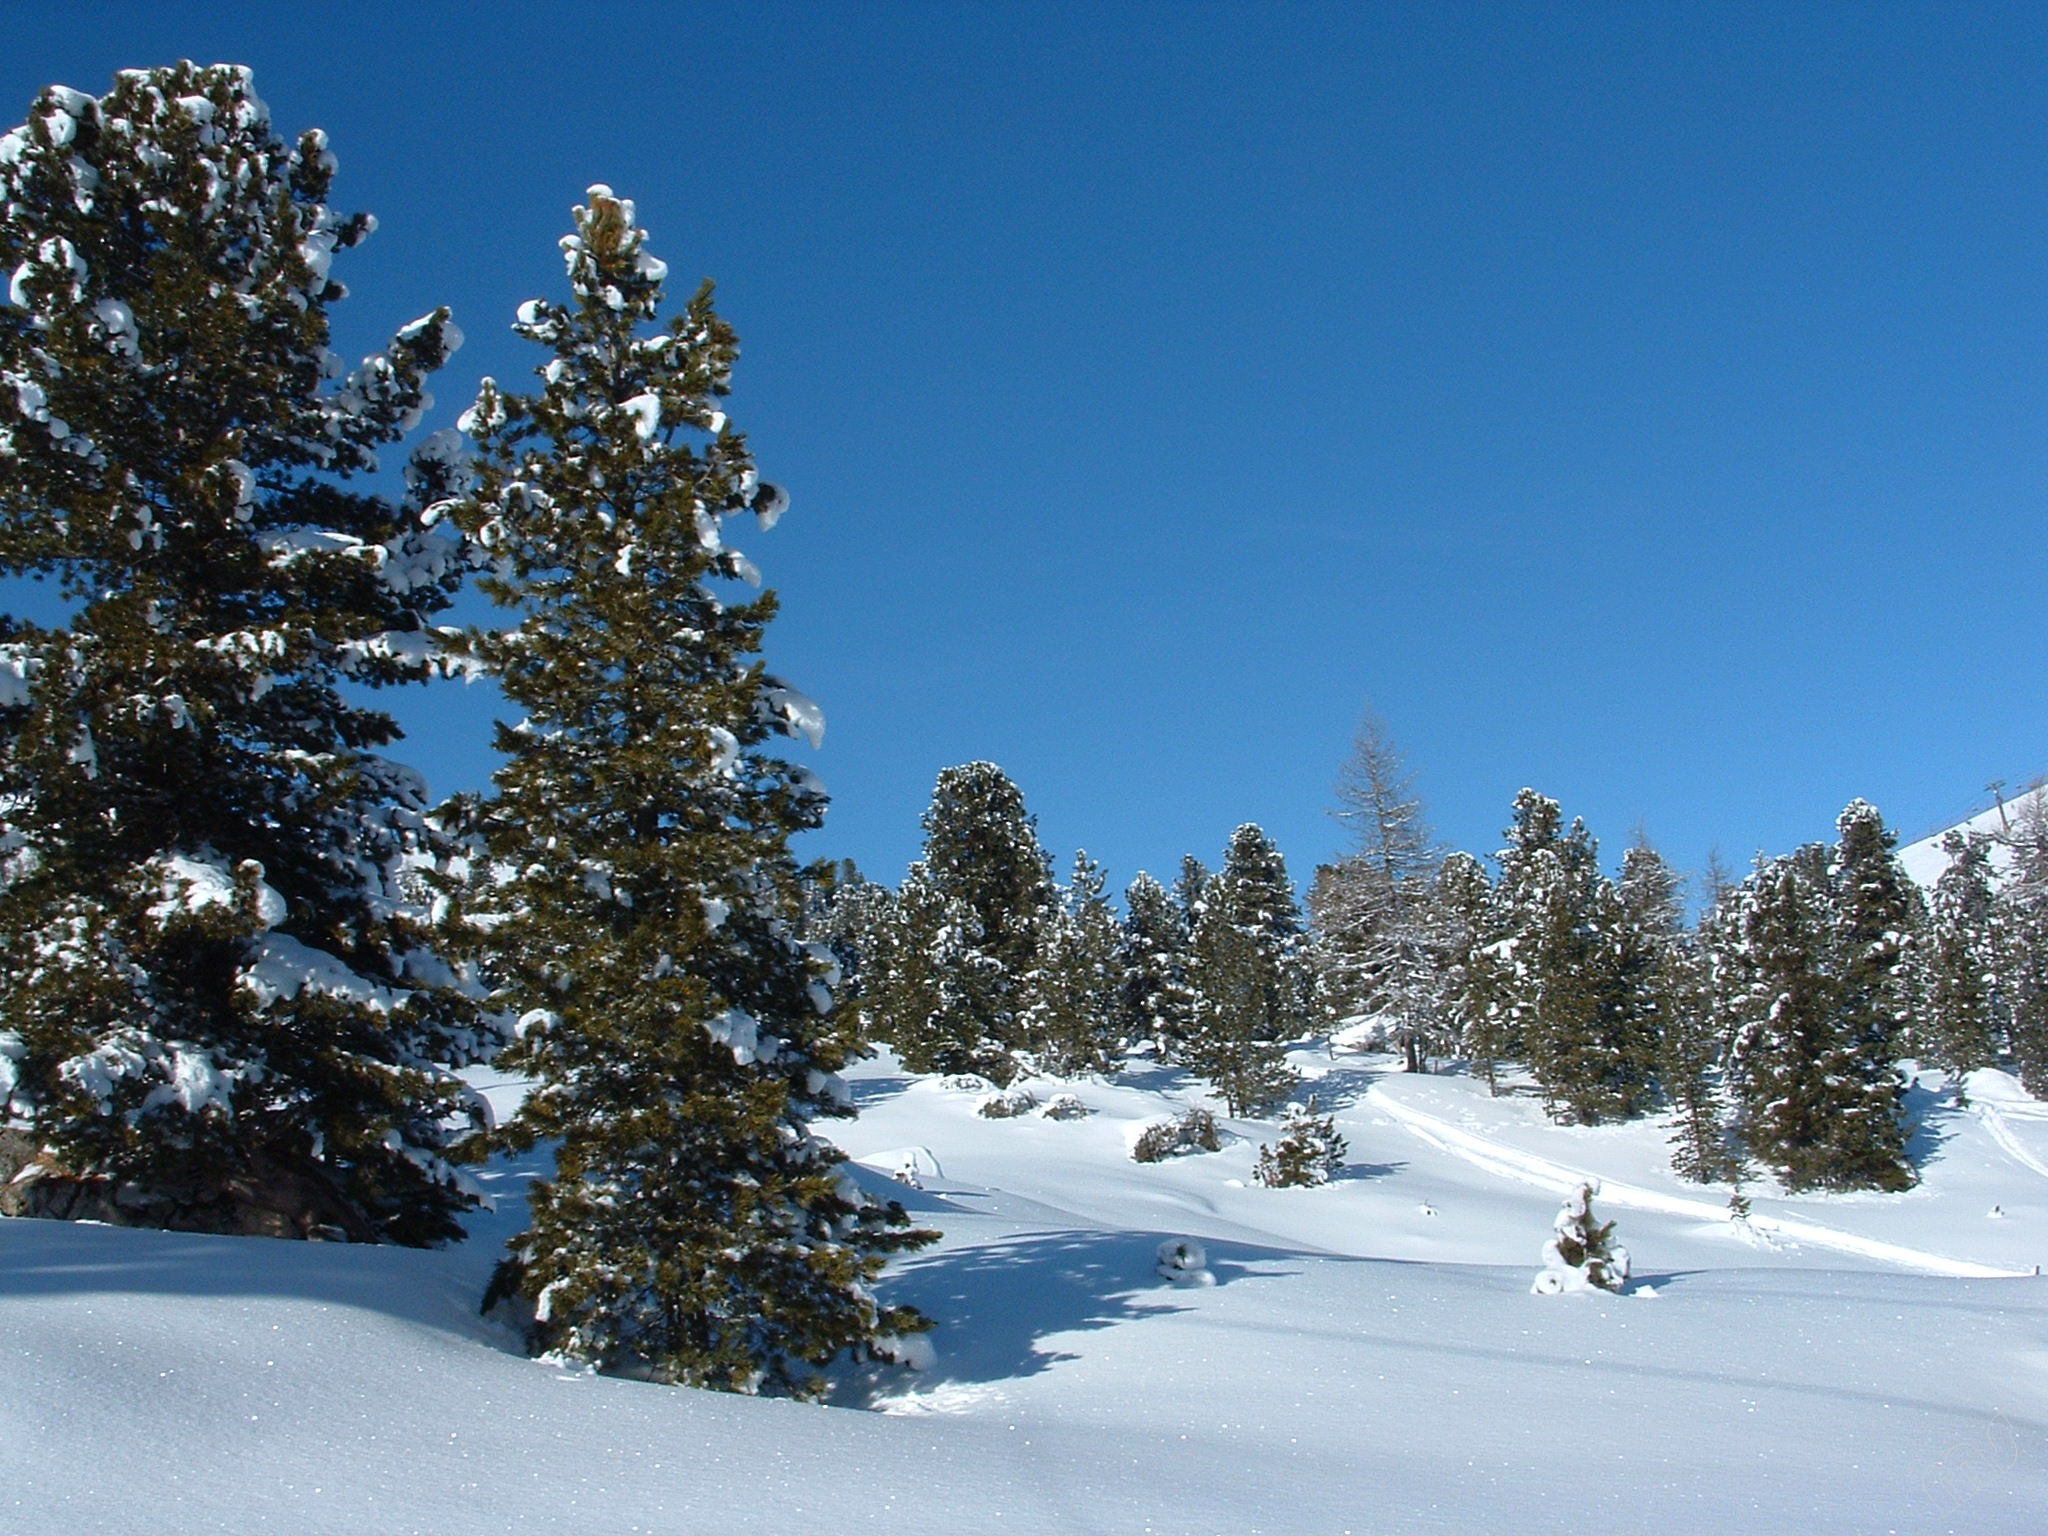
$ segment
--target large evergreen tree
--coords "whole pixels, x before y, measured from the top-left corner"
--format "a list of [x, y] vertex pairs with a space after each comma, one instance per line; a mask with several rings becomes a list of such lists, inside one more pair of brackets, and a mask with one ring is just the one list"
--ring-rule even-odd
[[1120, 1056], [1118, 1004], [1124, 978], [1121, 927], [1105, 896], [1106, 877], [1101, 867], [1083, 851], [1077, 853], [1072, 877], [1043, 924], [1036, 963], [1027, 978], [1021, 1025], [1027, 1047], [1043, 1070], [1062, 1076], [1110, 1072]]
[[1887, 1064], [1918, 1035], [1925, 1001], [1924, 937], [1926, 918], [1924, 899], [1895, 856], [1896, 839], [1875, 807], [1859, 799], [1851, 802], [1838, 817], [1838, 834], [1830, 869], [1833, 922], [1840, 966], [1842, 1027], [1853, 1049], [1862, 1057]]
[[1623, 998], [1615, 942], [1622, 911], [1615, 892], [1598, 867], [1597, 845], [1579, 820], [1565, 831], [1557, 802], [1526, 788], [1517, 795], [1509, 841], [1498, 856], [1501, 872], [1499, 894], [1511, 959], [1502, 976], [1522, 1045], [1552, 1115], [1573, 1123], [1594, 1124], [1643, 1112], [1652, 1094], [1652, 1046]]
[[1715, 964], [1718, 1008], [1732, 1030], [1731, 1052], [1742, 1139], [1748, 1151], [1776, 1171], [1789, 1187], [1903, 1189], [1915, 1180], [1905, 1152], [1902, 1084], [1892, 1063], [1891, 1036], [1880, 1014], [1873, 1024], [1872, 995], [1880, 995], [1885, 973], [1872, 971], [1867, 925], [1871, 904], [1856, 895], [1873, 887], [1860, 863], [1869, 844], [1853, 833], [1865, 820], [1854, 805], [1842, 817], [1843, 840], [1834, 851], [1817, 844], [1762, 865], [1744, 886]]
[[2001, 960], [2006, 947], [2004, 915], [1998, 902], [1995, 874], [1990, 861], [1991, 841], [1985, 835], [1950, 831], [1942, 843], [1949, 862], [1935, 884], [1929, 903], [1926, 1016], [1920, 1033], [1922, 1046], [1934, 1061], [1959, 1077], [1996, 1061], [2007, 1037], [2008, 993]]
[[1442, 1008], [1457, 1050], [1480, 1068], [1491, 1093], [1498, 1093], [1499, 1065], [1519, 1053], [1517, 1025], [1508, 984], [1513, 962], [1498, 894], [1478, 858], [1461, 851], [1448, 856], [1437, 875], [1429, 910], [1433, 946], [1439, 955]]
[[1059, 901], [1049, 861], [1037, 837], [1035, 820], [1026, 809], [1021, 791], [995, 763], [978, 761], [941, 771], [923, 821], [926, 837], [922, 859], [937, 889], [967, 905], [980, 924], [982, 949], [1000, 965], [1010, 985], [999, 1019], [991, 1020], [991, 1033], [1009, 1041], [1013, 1031], [1018, 988], [1036, 961], [1041, 927]]
[[1260, 827], [1248, 823], [1233, 834], [1222, 870], [1205, 884], [1192, 925], [1187, 978], [1193, 998], [1191, 1035], [1186, 1048], [1187, 1063], [1213, 1083], [1232, 1115], [1260, 1114], [1279, 1102], [1294, 1080], [1284, 1058], [1284, 1044], [1308, 1028], [1309, 978], [1301, 957], [1304, 936], [1299, 909], [1279, 851]]
[[1177, 1056], [1190, 1026], [1192, 999], [1186, 980], [1188, 926], [1186, 914], [1155, 877], [1141, 871], [1126, 889], [1122, 947], [1123, 979], [1119, 997], [1119, 1017], [1128, 1042], [1150, 1040], [1164, 1057]]
[[2026, 1091], [2038, 1098], [2048, 1098], [2048, 794], [2038, 789], [2024, 800], [2009, 836], [2014, 861], [1997, 899], [2001, 931], [2000, 959], [2008, 1002], [2008, 1046]]
[[[0, 318], [0, 573], [50, 578], [70, 609], [60, 626], [0, 619], [0, 972], [0, 1046], [37, 1151], [8, 1208], [185, 1227], [426, 1242], [452, 1237], [471, 1197], [445, 1159], [469, 1098], [449, 1069], [494, 1045], [404, 902], [403, 871], [436, 853], [419, 778], [376, 754], [399, 734], [390, 719], [341, 690], [423, 678], [428, 627], [459, 577], [458, 544], [425, 529], [415, 511], [346, 487], [430, 405], [423, 382], [460, 340], [444, 310], [414, 322], [352, 372], [329, 349], [330, 263], [373, 227], [327, 205], [336, 162], [318, 131], [281, 140], [245, 69], [184, 65], [123, 74], [104, 98], [52, 87], [0, 145], [0, 269], [12, 277]], [[448, 455], [429, 447], [413, 466], [419, 506], [444, 489]]]
[[1690, 942], [1672, 952], [1669, 973], [1671, 1010], [1657, 1038], [1657, 1072], [1672, 1111], [1671, 1160], [1675, 1173], [1703, 1184], [1734, 1176], [1740, 1167], [1733, 1141], [1733, 1109], [1728, 1095], [1727, 1053], [1729, 1025], [1718, 1006], [1717, 967], [1733, 948], [1727, 937], [1737, 920], [1737, 899], [1734, 887], [1718, 881], [1709, 888], [1718, 892], [1701, 916]]
[[665, 327], [653, 328], [665, 277], [627, 203], [597, 186], [565, 242], [571, 301], [524, 304], [515, 330], [548, 352], [537, 393], [515, 394], [488, 380], [463, 423], [478, 445], [474, 488], [455, 516], [496, 562], [485, 586], [516, 622], [469, 635], [468, 648], [526, 716], [498, 733], [507, 760], [475, 819], [502, 882], [479, 898], [492, 906], [482, 940], [500, 1003], [522, 1020], [506, 1064], [536, 1081], [504, 1139], [517, 1148], [557, 1139], [556, 1172], [531, 1188], [531, 1229], [515, 1240], [493, 1288], [532, 1300], [534, 1346], [663, 1379], [735, 1389], [812, 1390], [819, 1367], [843, 1350], [874, 1348], [922, 1320], [876, 1302], [868, 1287], [889, 1254], [922, 1241], [897, 1206], [864, 1199], [810, 1123], [852, 1112], [836, 1073], [858, 1046], [832, 1005], [829, 958], [800, 938], [804, 891], [787, 839], [819, 823], [826, 801], [811, 774], [776, 754], [780, 742], [822, 730], [814, 706], [764, 671], [758, 655], [773, 595], [734, 602], [729, 582], [759, 579], [725, 534], [743, 516], [770, 526], [784, 506], [719, 408], [738, 349], [706, 286]]
[[978, 1071], [1006, 1084], [1019, 1070], [1018, 1054], [1028, 1049], [1025, 1014], [1045, 932], [1059, 907], [1059, 894], [1032, 819], [1015, 784], [992, 762], [976, 762], [942, 770], [923, 820], [926, 837], [923, 856], [911, 869], [899, 894], [896, 931], [886, 941], [891, 973], [869, 1004], [874, 1028], [915, 1070]]

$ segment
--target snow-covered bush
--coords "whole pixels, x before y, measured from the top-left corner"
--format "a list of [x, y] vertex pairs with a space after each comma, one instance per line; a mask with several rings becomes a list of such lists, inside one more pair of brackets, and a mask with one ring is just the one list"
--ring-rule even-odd
[[1628, 1250], [1612, 1242], [1613, 1222], [1599, 1223], [1592, 1212], [1593, 1185], [1581, 1183], [1566, 1197], [1555, 1220], [1553, 1236], [1543, 1248], [1543, 1267], [1531, 1288], [1536, 1295], [1595, 1289], [1619, 1292], [1631, 1274]]
[[1254, 1173], [1256, 1181], [1268, 1187], [1317, 1186], [1328, 1182], [1341, 1167], [1348, 1148], [1347, 1140], [1336, 1129], [1332, 1116], [1319, 1114], [1317, 1102], [1312, 1095], [1306, 1106], [1292, 1112], [1283, 1127], [1283, 1135], [1276, 1148], [1262, 1145]]
[[1202, 1244], [1192, 1238], [1178, 1238], [1163, 1241], [1157, 1249], [1155, 1266], [1157, 1274], [1178, 1286], [1191, 1287], [1214, 1286], [1214, 1275], [1207, 1268], [1206, 1252]]
[[1062, 1094], [1051, 1099], [1040, 1111], [1041, 1117], [1057, 1121], [1073, 1120], [1087, 1117], [1091, 1112], [1086, 1104], [1073, 1094]]
[[1133, 1143], [1131, 1156], [1135, 1160], [1145, 1164], [1200, 1151], [1215, 1151], [1221, 1148], [1221, 1134], [1212, 1115], [1207, 1109], [1189, 1108], [1176, 1119], [1153, 1122], [1144, 1128]]
[[1018, 1088], [998, 1093], [984, 1100], [978, 1108], [978, 1114], [985, 1118], [1000, 1119], [1021, 1117], [1037, 1107], [1039, 1101], [1029, 1089]]

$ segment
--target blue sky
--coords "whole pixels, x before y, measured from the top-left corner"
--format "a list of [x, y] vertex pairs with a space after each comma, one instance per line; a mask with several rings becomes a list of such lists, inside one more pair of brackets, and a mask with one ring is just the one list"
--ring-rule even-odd
[[[832, 817], [807, 847], [895, 880], [940, 767], [986, 756], [1016, 777], [1060, 861], [1083, 844], [1122, 882], [1262, 822], [1301, 878], [1342, 846], [1328, 788], [1368, 696], [1408, 756], [1447, 840], [1490, 852], [1521, 784], [1558, 796], [1617, 857], [1638, 823], [1682, 866], [1825, 838], [1842, 803], [1862, 794], [1911, 838], [2048, 769], [2042, 645], [2048, 443], [2048, 10], [2029, 6], [704, 5], [239, 7], [33, 3], [11, 11], [0, 110], [12, 124], [45, 82], [104, 92], [115, 69], [186, 58], [250, 63], [281, 128], [325, 127], [342, 162], [335, 201], [378, 214], [379, 235], [337, 265], [343, 349], [368, 352], [396, 325], [445, 301], [470, 338], [435, 390], [449, 425], [484, 372], [516, 381], [540, 359], [506, 330], [519, 300], [562, 288], [555, 242], [589, 182], [632, 196], [678, 286], [709, 274], [745, 348], [730, 411], [794, 510], [747, 547], [783, 598], [769, 663], [826, 706]], [[396, 702], [437, 791], [482, 783], [490, 699], [456, 686]]]

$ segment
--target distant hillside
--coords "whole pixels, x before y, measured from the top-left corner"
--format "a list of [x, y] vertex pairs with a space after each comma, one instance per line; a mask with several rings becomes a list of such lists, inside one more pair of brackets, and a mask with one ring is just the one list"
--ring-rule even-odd
[[[1924, 888], [1932, 888], [1949, 862], [1940, 845], [1949, 830], [1984, 833], [1997, 840], [2010, 825], [2017, 825], [2022, 805], [2028, 800], [2048, 796], [2048, 785], [2037, 784], [2021, 793], [2005, 800], [2002, 807], [1996, 805], [1901, 849], [1898, 856], [1910, 877]], [[2001, 867], [2010, 862], [2010, 847], [1994, 846], [1992, 860]]]

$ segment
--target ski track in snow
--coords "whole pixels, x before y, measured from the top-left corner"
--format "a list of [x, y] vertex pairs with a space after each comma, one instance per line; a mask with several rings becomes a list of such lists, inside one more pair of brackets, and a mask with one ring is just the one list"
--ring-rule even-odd
[[[1598, 1175], [1508, 1147], [1405, 1104], [1377, 1087], [1368, 1092], [1371, 1104], [1420, 1139], [1497, 1176], [1554, 1190], [1563, 1190], [1582, 1181], [1595, 1184], [1604, 1202], [1619, 1207], [1655, 1211], [1722, 1225], [1731, 1219], [1725, 1206], [1602, 1179]], [[1795, 1218], [1753, 1214], [1747, 1219], [1753, 1231], [1890, 1263], [1914, 1272], [1956, 1278], [2017, 1278], [2029, 1272], [1999, 1268], [1859, 1236]], [[2020, 1147], [2007, 1131], [1999, 1144], [2046, 1176], [2048, 1169]]]
[[[1978, 1102], [1973, 1105], [1974, 1112], [2000, 1147], [2015, 1160], [2048, 1179], [2048, 1165], [2023, 1145], [2011, 1128], [2006, 1107], [1991, 1103]], [[2048, 1106], [2044, 1106], [2044, 1113], [2036, 1114], [2024, 1109], [2020, 1111], [2023, 1118], [2033, 1119], [2048, 1118]]]

